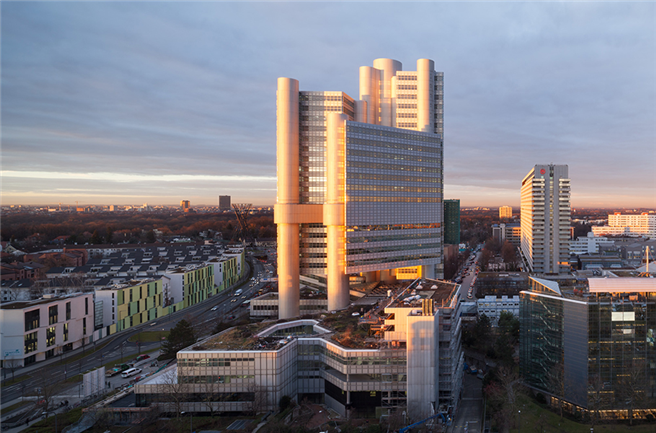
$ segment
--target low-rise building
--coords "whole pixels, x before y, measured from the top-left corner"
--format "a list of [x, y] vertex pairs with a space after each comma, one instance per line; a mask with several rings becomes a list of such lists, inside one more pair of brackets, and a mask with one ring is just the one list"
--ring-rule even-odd
[[493, 325], [497, 324], [502, 312], [508, 312], [513, 314], [514, 316], [519, 317], [519, 306], [520, 300], [519, 295], [511, 296], [511, 297], [504, 295], [499, 297], [492, 295], [488, 295], [484, 297], [477, 299], [477, 312], [479, 316], [485, 314], [491, 321]]
[[[381, 319], [362, 318], [347, 311], [325, 316], [322, 320], [296, 320], [282, 323], [268, 322], [230, 329], [199, 342], [177, 353], [177, 369], [162, 373], [134, 386], [138, 406], [157, 405], [164, 412], [203, 412], [266, 411], [276, 409], [282, 396], [324, 403], [343, 416], [348, 416], [354, 410], [361, 414], [379, 415], [394, 410], [405, 410], [411, 420], [420, 420], [438, 412], [447, 415], [455, 410], [460, 396], [464, 358], [461, 347], [461, 322], [458, 299], [459, 285], [433, 280], [426, 280], [421, 284], [414, 282], [400, 294], [388, 299], [378, 312], [384, 313]], [[180, 395], [186, 396], [181, 404]]]
[[593, 226], [592, 228], [594, 235], [632, 236], [645, 236], [651, 238], [656, 238], [656, 214], [643, 213], [639, 214], [623, 214], [618, 212], [608, 216], [608, 226]]
[[18, 363], [23, 366], [50, 358], [90, 343], [92, 339], [94, 328], [94, 314], [93, 293], [72, 295], [56, 298], [49, 296], [39, 300], [31, 301], [18, 301], [5, 303], [0, 306], [0, 326], [2, 330], [0, 337], [3, 362], [9, 361]]
[[599, 237], [595, 236], [594, 232], [588, 232], [585, 237], [579, 237], [575, 240], [570, 240], [570, 254], [578, 255], [587, 254], [595, 254], [599, 252], [601, 247], [611, 248], [615, 245], [614, 241], [605, 237]]

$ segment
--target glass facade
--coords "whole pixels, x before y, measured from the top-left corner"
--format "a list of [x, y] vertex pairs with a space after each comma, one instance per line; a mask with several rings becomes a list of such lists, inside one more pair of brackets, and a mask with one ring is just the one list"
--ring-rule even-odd
[[527, 385], [547, 392], [556, 396], [564, 396], [565, 401], [590, 410], [618, 412], [656, 407], [656, 350], [654, 343], [656, 324], [656, 292], [612, 292], [588, 294], [584, 296], [563, 296], [540, 289], [531, 277], [532, 289], [521, 293], [520, 319], [521, 323], [520, 368]]
[[436, 265], [441, 263], [442, 243], [442, 139], [440, 135], [363, 123], [347, 122], [346, 127], [346, 273], [355, 273], [422, 265]]
[[457, 245], [460, 244], [460, 201], [456, 199], [452, 199], [450, 200], [444, 200], [444, 243]]

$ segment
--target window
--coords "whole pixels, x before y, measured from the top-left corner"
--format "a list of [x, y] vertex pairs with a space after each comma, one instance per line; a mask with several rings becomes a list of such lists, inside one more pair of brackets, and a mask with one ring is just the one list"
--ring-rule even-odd
[[83, 335], [86, 335], [87, 331], [86, 326], [86, 318], [83, 318]]
[[67, 302], [66, 305], [66, 320], [70, 320], [71, 318], [71, 302]]
[[59, 306], [56, 305], [49, 307], [49, 325], [53, 325], [53, 324], [57, 323], [58, 319], [58, 307]]
[[85, 298], [85, 315], [88, 315], [89, 314], [88, 307], [88, 298]]
[[51, 346], [55, 344], [56, 330], [54, 326], [52, 327], [47, 328], [46, 333], [46, 345], [47, 347]]
[[24, 340], [24, 353], [26, 354], [37, 350], [37, 345], [38, 341], [37, 332], [34, 332], [29, 334], [25, 335]]
[[40, 310], [37, 309], [32, 311], [26, 312], [24, 317], [25, 319], [25, 332], [27, 332], [40, 327]]
[[69, 324], [67, 323], [65, 323], [63, 327], [63, 342], [68, 341], [68, 334]]

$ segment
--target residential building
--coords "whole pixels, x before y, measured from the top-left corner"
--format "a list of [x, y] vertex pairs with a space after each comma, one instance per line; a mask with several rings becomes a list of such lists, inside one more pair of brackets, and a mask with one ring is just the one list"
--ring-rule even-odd
[[169, 298], [173, 304], [177, 304], [175, 311], [201, 302], [215, 294], [214, 285], [214, 266], [203, 264], [189, 265], [171, 271], [167, 271], [164, 276], [171, 288], [163, 295], [167, 300], [164, 305], [169, 305]]
[[231, 208], [231, 196], [226, 195], [223, 195], [219, 196], [219, 209], [222, 210], [230, 210]]
[[460, 244], [460, 199], [446, 199], [444, 202], [444, 244], [456, 245]]
[[105, 335], [110, 335], [155, 319], [156, 319], [169, 311], [163, 311], [163, 283], [162, 279], [147, 279], [95, 289], [95, 306], [102, 311], [102, 326], [105, 330]]
[[580, 255], [585, 254], [595, 254], [600, 252], [600, 246], [610, 247], [614, 247], [614, 241], [604, 237], [599, 237], [595, 236], [594, 232], [588, 232], [585, 237], [579, 237], [575, 240], [570, 240], [570, 254]]
[[426, 59], [417, 60], [417, 71], [402, 71], [402, 63], [389, 59], [376, 59], [373, 67], [360, 67], [360, 100], [338, 91], [299, 91], [299, 81], [289, 78], [279, 78], [277, 96], [277, 154], [278, 192], [274, 215], [278, 230], [278, 268], [281, 318], [297, 317], [300, 313], [299, 293], [301, 276], [327, 285], [329, 311], [347, 307], [349, 275], [363, 275], [368, 281], [396, 279], [396, 270], [414, 268], [411, 272], [429, 278], [443, 278], [442, 248], [443, 244], [442, 170], [443, 164], [443, 73], [435, 72], [433, 61]]
[[498, 224], [492, 224], [492, 234], [494, 239], [502, 245], [506, 240], [515, 246], [519, 247], [521, 243], [521, 223], [502, 223]]
[[608, 226], [593, 226], [592, 228], [594, 235], [633, 236], [643, 236], [651, 238], [656, 238], [656, 214], [645, 213], [637, 214], [623, 214], [618, 212], [608, 216]]
[[[397, 410], [406, 412], [410, 420], [418, 421], [436, 413], [453, 414], [458, 404], [461, 391], [464, 358], [461, 346], [461, 317], [458, 299], [459, 285], [432, 280], [412, 284], [391, 299], [384, 309], [384, 318], [360, 325], [370, 328], [366, 334], [352, 332], [350, 326], [358, 326], [358, 319], [347, 312], [328, 314], [323, 321], [307, 319], [282, 322], [266, 322], [249, 332], [247, 328], [233, 328], [199, 342], [177, 353], [177, 367], [135, 385], [136, 403], [138, 407], [157, 405], [161, 411], [209, 412], [264, 411], [275, 410], [282, 396], [286, 395], [297, 401], [306, 400], [325, 404], [346, 418], [352, 411], [373, 416]], [[178, 402], [181, 394], [188, 396], [183, 403]]]
[[42, 299], [33, 301], [17, 301], [0, 304], [0, 345], [2, 349], [2, 362], [15, 362], [22, 366], [26, 366], [35, 362], [45, 360], [82, 346], [91, 343], [94, 329], [94, 312], [93, 293], [71, 295], [57, 298], [48, 296]]
[[502, 221], [504, 219], [508, 219], [512, 218], [512, 207], [508, 206], [502, 206], [500, 207], [499, 208], [499, 217]]
[[564, 274], [569, 272], [569, 232], [571, 224], [570, 195], [570, 182], [567, 165], [535, 165], [523, 179], [521, 189], [521, 251], [530, 272], [538, 274]]
[[656, 334], [656, 280], [652, 278], [589, 278], [587, 290], [581, 292], [564, 290], [557, 282], [530, 277], [530, 289], [520, 293], [520, 371], [527, 386], [545, 394], [554, 402], [563, 401], [565, 409], [573, 413], [580, 410], [597, 419], [602, 418], [625, 419], [629, 416], [645, 419], [656, 415], [656, 352], [654, 345]]

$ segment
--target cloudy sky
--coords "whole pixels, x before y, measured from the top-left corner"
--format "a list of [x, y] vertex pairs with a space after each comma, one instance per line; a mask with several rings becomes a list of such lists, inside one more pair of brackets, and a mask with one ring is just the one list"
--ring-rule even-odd
[[366, 3], [6, 2], [1, 2], [2, 204], [143, 204], [173, 204], [187, 198], [194, 204], [217, 205], [219, 195], [232, 195], [232, 201], [271, 205], [276, 198], [275, 99], [277, 76], [298, 78], [302, 90], [341, 90], [358, 98], [358, 68], [382, 57], [398, 59], [407, 70], [415, 70], [417, 58], [431, 58], [445, 77], [445, 198], [460, 198], [463, 206], [519, 205], [520, 181], [533, 165], [544, 163], [569, 164], [573, 207], [656, 207], [656, 4], [651, 3]]

